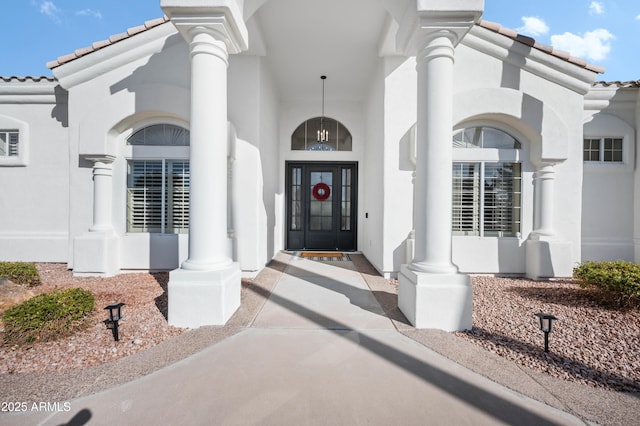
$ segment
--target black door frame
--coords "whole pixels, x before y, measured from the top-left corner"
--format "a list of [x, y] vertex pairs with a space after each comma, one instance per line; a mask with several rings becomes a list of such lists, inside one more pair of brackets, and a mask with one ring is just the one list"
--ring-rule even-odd
[[[358, 188], [358, 162], [352, 161], [328, 161], [324, 162], [312, 161], [285, 161], [285, 213], [286, 217], [285, 224], [285, 249], [290, 250], [357, 251], [357, 238], [358, 210], [357, 206]], [[306, 235], [308, 224], [309, 191], [301, 190], [302, 217], [301, 219], [302, 231], [291, 231], [291, 215], [292, 181], [291, 170], [295, 167], [300, 167], [302, 176], [301, 187], [308, 187], [308, 179], [311, 169], [327, 167], [341, 168], [348, 165], [352, 171], [351, 206], [351, 231], [340, 231], [340, 214], [336, 215], [336, 247], [307, 247], [308, 240]], [[341, 186], [341, 173], [338, 173], [339, 180], [334, 184], [334, 191]], [[334, 202], [337, 207], [336, 213], [340, 213], [340, 196]]]

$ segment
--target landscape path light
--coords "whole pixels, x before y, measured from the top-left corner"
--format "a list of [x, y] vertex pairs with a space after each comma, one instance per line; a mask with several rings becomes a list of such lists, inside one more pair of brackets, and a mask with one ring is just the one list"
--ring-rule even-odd
[[106, 320], [107, 326], [111, 328], [113, 333], [114, 341], [119, 341], [118, 326], [118, 322], [122, 317], [121, 312], [121, 308], [126, 304], [122, 303], [114, 303], [103, 308], [108, 311], [108, 319]]
[[558, 319], [556, 317], [550, 314], [540, 312], [535, 314], [539, 319], [539, 323], [540, 329], [544, 334], [544, 351], [549, 353], [549, 333], [552, 331], [553, 321]]

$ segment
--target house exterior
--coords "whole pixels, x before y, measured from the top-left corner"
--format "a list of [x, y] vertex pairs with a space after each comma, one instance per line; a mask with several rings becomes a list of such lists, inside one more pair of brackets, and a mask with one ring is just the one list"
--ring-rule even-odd
[[636, 132], [640, 124], [640, 82], [595, 82], [602, 69], [482, 19], [483, 1], [407, 0], [191, 0], [160, 0], [165, 16], [48, 63], [54, 77], [9, 77], [0, 79], [0, 259], [65, 263], [77, 274], [109, 276], [135, 270], [172, 270], [169, 287], [169, 322], [183, 327], [225, 323], [239, 304], [240, 275], [256, 273], [280, 250], [358, 250], [384, 275], [399, 277], [399, 306], [414, 325], [452, 330], [470, 328], [472, 304], [468, 273], [522, 274], [534, 279], [569, 276], [577, 263], [586, 260], [623, 259], [640, 262], [640, 173], [636, 165]]

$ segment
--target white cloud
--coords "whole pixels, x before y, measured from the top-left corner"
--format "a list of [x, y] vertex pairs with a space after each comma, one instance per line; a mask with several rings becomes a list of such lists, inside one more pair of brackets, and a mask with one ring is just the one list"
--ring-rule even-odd
[[611, 49], [610, 41], [615, 39], [615, 36], [605, 29], [596, 29], [596, 30], [588, 32], [581, 36], [569, 32], [559, 35], [551, 35], [551, 43], [554, 48], [567, 51], [573, 56], [595, 61], [600, 61], [606, 58]]
[[589, 6], [589, 13], [592, 14], [596, 15], [600, 15], [604, 13], [604, 4], [601, 2], [596, 1], [592, 1]]
[[96, 10], [88, 9], [82, 9], [84, 10], [77, 11], [75, 14], [78, 16], [88, 16], [93, 17], [97, 19], [102, 19], [102, 15], [100, 11]]
[[635, 19], [640, 21], [640, 14], [638, 15], [637, 15]]
[[60, 22], [60, 16], [61, 10], [51, 1], [47, 0], [41, 2], [39, 8], [41, 13], [47, 16], [55, 22]]
[[524, 24], [524, 26], [518, 28], [517, 31], [521, 33], [526, 34], [533, 36], [538, 36], [546, 34], [549, 32], [549, 28], [547, 24], [541, 19], [537, 17], [525, 17], [527, 16], [521, 18]]

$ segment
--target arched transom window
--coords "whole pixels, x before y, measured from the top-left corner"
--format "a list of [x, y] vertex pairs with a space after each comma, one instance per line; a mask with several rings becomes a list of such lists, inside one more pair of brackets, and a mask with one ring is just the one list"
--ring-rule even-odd
[[166, 233], [187, 233], [189, 225], [189, 197], [190, 175], [188, 155], [189, 131], [181, 127], [170, 124], [157, 124], [140, 129], [128, 138], [127, 144], [137, 146], [133, 156], [127, 163], [127, 232]]
[[130, 136], [126, 142], [130, 145], [168, 146], [188, 146], [190, 140], [189, 135], [189, 131], [181, 127], [170, 124], [156, 124], [145, 127], [137, 131]]
[[520, 154], [521, 143], [508, 133], [492, 127], [476, 126], [455, 131], [453, 137], [453, 160], [452, 235], [491, 237], [519, 237], [521, 229], [521, 196], [522, 190]]
[[293, 133], [291, 139], [291, 150], [320, 151], [352, 151], [352, 136], [345, 126], [337, 120], [326, 117], [316, 117], [305, 121], [299, 125]]

